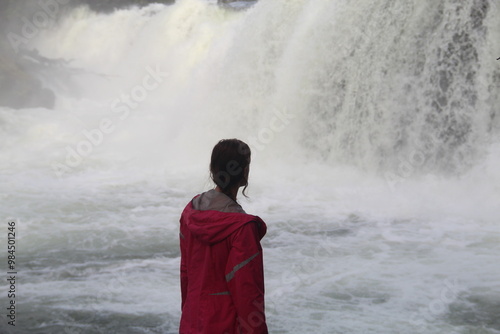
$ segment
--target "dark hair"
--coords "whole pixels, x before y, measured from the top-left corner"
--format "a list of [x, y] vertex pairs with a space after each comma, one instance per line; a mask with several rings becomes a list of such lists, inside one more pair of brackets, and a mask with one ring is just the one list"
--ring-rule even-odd
[[251, 158], [251, 152], [249, 146], [241, 140], [235, 139], [222, 139], [214, 147], [211, 155], [210, 168], [211, 177], [213, 181], [222, 191], [224, 193], [229, 196], [229, 189], [231, 189], [235, 186], [244, 186], [243, 195], [246, 197], [245, 191], [248, 185], [247, 175], [244, 170], [249, 166]]

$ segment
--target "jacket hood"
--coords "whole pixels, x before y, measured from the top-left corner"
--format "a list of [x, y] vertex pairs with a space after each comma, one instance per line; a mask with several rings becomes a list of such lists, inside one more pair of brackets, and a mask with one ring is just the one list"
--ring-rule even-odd
[[257, 216], [249, 215], [245, 213], [237, 212], [223, 212], [215, 210], [198, 210], [193, 207], [193, 200], [186, 207], [182, 213], [181, 220], [194, 236], [202, 242], [210, 244], [218, 243], [226, 238], [235, 231], [244, 225], [250, 222], [255, 222], [258, 223], [260, 239], [266, 234], [266, 226], [262, 219]]

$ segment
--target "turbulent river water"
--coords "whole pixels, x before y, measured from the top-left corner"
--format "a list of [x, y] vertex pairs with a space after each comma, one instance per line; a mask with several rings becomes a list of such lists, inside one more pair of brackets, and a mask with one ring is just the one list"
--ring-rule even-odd
[[[171, 5], [154, 4], [102, 13], [63, 4], [42, 8], [25, 18], [35, 29], [19, 26], [15, 32], [31, 53], [18, 53], [34, 66], [33, 72], [56, 96], [54, 108], [0, 109], [3, 245], [7, 245], [7, 222], [16, 223], [16, 327], [8, 324], [10, 282], [1, 280], [2, 333], [177, 333], [180, 314], [178, 219], [183, 208], [193, 195], [211, 188], [208, 172], [209, 153], [218, 139], [236, 137], [248, 142], [252, 149], [249, 197], [239, 199], [245, 210], [266, 220], [269, 232], [263, 240], [266, 284], [266, 308], [270, 333], [402, 333], [485, 334], [500, 333], [500, 109], [500, 3], [496, 0], [407, 0], [399, 1], [335, 0], [264, 0], [231, 8], [200, 0], [181, 0]], [[5, 254], [2, 266], [4, 275], [9, 271]], [[14, 49], [21, 42], [9, 36]]]

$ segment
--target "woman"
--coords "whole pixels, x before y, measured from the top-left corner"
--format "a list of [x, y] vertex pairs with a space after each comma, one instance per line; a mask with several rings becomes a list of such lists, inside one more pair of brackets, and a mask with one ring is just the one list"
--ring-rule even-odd
[[210, 166], [211, 177], [215, 184], [216, 188], [195, 197], [184, 209], [180, 221], [181, 277], [182, 313], [180, 325], [180, 334], [204, 333], [211, 334], [255, 333], [260, 334], [268, 333], [264, 311], [264, 285], [262, 249], [260, 241], [266, 232], [266, 225], [259, 217], [247, 214], [236, 201], [239, 188], [244, 187], [243, 196], [248, 185], [250, 157], [250, 149], [246, 143], [236, 139], [225, 139], [216, 144], [212, 152]]

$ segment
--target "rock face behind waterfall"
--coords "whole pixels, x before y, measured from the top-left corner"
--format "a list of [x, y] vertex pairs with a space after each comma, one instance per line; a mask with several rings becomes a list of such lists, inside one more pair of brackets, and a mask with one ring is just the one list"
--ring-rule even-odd
[[55, 101], [55, 94], [49, 89], [44, 86], [41, 80], [37, 77], [36, 70], [37, 63], [24, 62], [20, 54], [16, 54], [14, 49], [4, 37], [12, 30], [17, 31], [11, 23], [17, 23], [15, 18], [20, 18], [14, 6], [15, 2], [11, 1], [6, 1], [1, 3], [0, 12], [0, 32], [2, 35], [0, 38], [0, 106], [5, 106], [17, 109], [22, 108], [38, 107], [53, 108]]
[[90, 9], [99, 12], [105, 12], [109, 13], [116, 9], [121, 8], [132, 6], [143, 6], [153, 3], [151, 2], [158, 3], [171, 4], [175, 2], [175, 0], [157, 0], [153, 1], [147, 0], [102, 0], [98, 1], [92, 0], [74, 0], [73, 3], [78, 4], [83, 4], [88, 5]]
[[55, 94], [49, 89], [44, 87], [40, 80], [28, 71], [25, 70], [18, 62], [0, 53], [0, 105], [10, 107], [15, 109], [35, 107], [54, 108]]
[[[30, 18], [34, 12], [41, 11], [38, 2], [22, 2], [15, 0], [1, 0], [0, 5], [0, 105], [16, 109], [36, 107], [53, 108], [55, 103], [55, 95], [52, 90], [43, 83], [43, 76], [39, 74], [53, 66], [60, 68], [64, 66], [64, 60], [46, 58], [24, 43], [13, 47], [6, 37], [10, 32], [15, 34], [24, 41], [30, 42], [22, 34], [22, 27], [26, 18]], [[90, 9], [100, 12], [111, 12], [116, 9], [135, 5], [142, 6], [151, 3], [151, 1], [135, 0], [104, 0], [100, 1], [72, 0], [69, 6], [88, 5]], [[157, 0], [158, 3], [173, 3], [175, 0]]]

